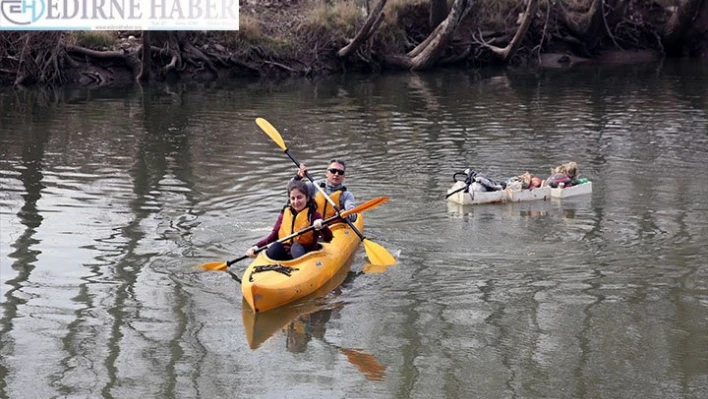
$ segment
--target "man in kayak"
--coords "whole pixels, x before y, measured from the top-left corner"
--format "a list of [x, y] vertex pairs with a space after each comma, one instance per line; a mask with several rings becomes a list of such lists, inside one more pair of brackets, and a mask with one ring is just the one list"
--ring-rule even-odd
[[[333, 237], [331, 230], [323, 223], [322, 216], [316, 209], [316, 205], [312, 198], [308, 187], [304, 181], [291, 181], [288, 185], [288, 194], [289, 202], [280, 213], [271, 233], [246, 251], [246, 255], [254, 258], [259, 247], [274, 243], [267, 248], [266, 253], [269, 258], [275, 260], [288, 260], [300, 257], [308, 252], [318, 249], [317, 239], [321, 236], [324, 242], [330, 242]], [[314, 225], [314, 230], [297, 236], [292, 239], [282, 243], [275, 241], [307, 228]]]
[[[354, 208], [356, 204], [354, 196], [343, 184], [345, 178], [346, 164], [344, 160], [332, 159], [325, 173], [326, 178], [315, 180], [315, 184], [321, 187], [339, 207], [341, 211], [348, 210]], [[307, 182], [307, 185], [317, 205], [317, 210], [325, 219], [337, 215], [336, 211], [327, 200], [312, 183]], [[297, 174], [291, 181], [299, 181], [306, 177], [307, 169], [306, 164], [301, 164]], [[350, 222], [356, 221], [356, 213], [348, 216]]]

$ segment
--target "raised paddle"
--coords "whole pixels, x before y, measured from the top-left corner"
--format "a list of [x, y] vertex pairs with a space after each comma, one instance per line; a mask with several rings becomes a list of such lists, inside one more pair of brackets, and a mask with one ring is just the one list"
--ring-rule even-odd
[[[379, 265], [392, 265], [396, 263], [396, 259], [383, 247], [369, 240], [345, 217], [344, 220], [363, 242], [367, 255], [371, 263]], [[257, 118], [256, 123], [283, 151], [295, 164], [296, 166], [300, 167], [300, 163], [291, 155], [281, 136], [274, 126], [266, 120], [262, 118]], [[310, 174], [306, 172], [306, 176], [326, 199], [341, 217], [342, 213], [338, 205], [326, 194], [323, 188], [314, 183], [314, 180]]]
[[[379, 197], [368, 201], [356, 207], [341, 213], [341, 217], [344, 218], [349, 215], [363, 212], [374, 208], [388, 201], [390, 197]], [[200, 265], [196, 268], [205, 271], [226, 271], [231, 265], [249, 257], [245, 255], [238, 258], [224, 262], [213, 262]], [[308, 232], [314, 230], [314, 226], [310, 226], [280, 239], [276, 241], [281, 243]], [[340, 219], [340, 216], [334, 216], [323, 221], [323, 224], [328, 224], [336, 221]], [[255, 252], [258, 253], [267, 248], [270, 244], [258, 248]]]

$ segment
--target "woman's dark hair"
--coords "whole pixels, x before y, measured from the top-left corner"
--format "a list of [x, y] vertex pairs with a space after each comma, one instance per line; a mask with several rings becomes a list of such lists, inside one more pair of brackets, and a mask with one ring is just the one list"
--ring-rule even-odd
[[309, 200], [311, 197], [307, 184], [304, 181], [300, 180], [292, 180], [288, 183], [287, 187], [287, 191], [288, 195], [289, 196], [292, 190], [295, 189], [305, 194], [305, 195]]
[[290, 195], [291, 191], [296, 189], [304, 194], [307, 199], [307, 203], [306, 207], [310, 209], [310, 218], [316, 210], [316, 204], [312, 197], [308, 185], [304, 181], [300, 180], [291, 180], [287, 186], [288, 199], [286, 207], [291, 206], [290, 199]]

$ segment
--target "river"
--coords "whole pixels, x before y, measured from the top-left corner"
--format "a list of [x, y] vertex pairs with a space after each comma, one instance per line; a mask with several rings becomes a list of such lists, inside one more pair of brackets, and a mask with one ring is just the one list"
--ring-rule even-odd
[[[707, 398], [708, 389], [708, 63], [668, 62], [647, 65], [587, 67], [571, 71], [457, 70], [431, 73], [333, 77], [314, 81], [236, 81], [224, 86], [161, 85], [123, 89], [5, 90], [0, 95], [0, 398], [455, 398]], [[386, 270], [368, 270], [363, 246], [330, 288], [315, 298], [254, 318], [242, 301], [238, 284], [225, 273], [194, 270], [198, 264], [236, 258], [268, 232], [285, 200], [285, 183], [297, 171], [291, 161], [253, 122], [261, 116], [277, 127], [292, 155], [321, 177], [330, 158], [348, 160], [346, 185], [359, 202], [390, 195], [390, 201], [366, 213], [365, 235], [398, 257], [398, 264]], [[593, 194], [560, 200], [461, 207], [445, 202], [453, 174], [468, 167], [500, 180], [527, 171], [546, 178], [552, 166], [576, 160], [582, 174], [593, 181]], [[231, 269], [239, 275], [249, 263], [243, 260]]]

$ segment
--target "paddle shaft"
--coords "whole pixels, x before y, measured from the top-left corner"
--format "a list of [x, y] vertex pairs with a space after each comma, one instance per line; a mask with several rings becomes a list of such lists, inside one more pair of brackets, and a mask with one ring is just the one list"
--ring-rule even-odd
[[[328, 224], [337, 220], [341, 217], [345, 217], [351, 214], [361, 213], [374, 208], [388, 201], [389, 197], [378, 197], [368, 201], [349, 210], [345, 211], [340, 214], [342, 216], [334, 216], [323, 221], [323, 224]], [[216, 263], [208, 263], [201, 266], [205, 270], [212, 270], [227, 271], [228, 267], [233, 264], [247, 258], [249, 256], [242, 256], [242, 257], [224, 262]], [[312, 230], [315, 226], [310, 226], [306, 228], [281, 239], [278, 241], [284, 241]], [[264, 246], [258, 249], [254, 252], [259, 252], [268, 247]], [[238, 281], [239, 281], [235, 275], [231, 275]]]
[[446, 199], [455, 194], [468, 188], [469, 186], [465, 185], [467, 186], [465, 186], [450, 193], [446, 195]]
[[[279, 239], [277, 241], [265, 245], [256, 249], [253, 253], [258, 253], [266, 249], [271, 245], [275, 243], [281, 243], [316, 229], [311, 225], [306, 228]], [[231, 265], [247, 258], [248, 258], [248, 254], [243, 256], [226, 262], [227, 267], [231, 266]], [[338, 214], [337, 216], [333, 216], [327, 219], [323, 220], [323, 225], [331, 223], [341, 218]], [[346, 220], [346, 217], [343, 218]]]
[[[329, 195], [327, 195], [323, 188], [317, 185], [312, 177], [309, 172], [305, 172], [305, 175], [308, 179], [319, 191], [326, 199], [335, 210], [337, 213], [338, 217], [341, 216], [341, 210], [339, 206], [333, 201]], [[348, 218], [344, 217], [342, 218], [357, 235], [363, 242], [366, 238], [353, 224]], [[284, 151], [293, 162], [299, 168], [301, 164], [292, 156], [287, 148]]]

